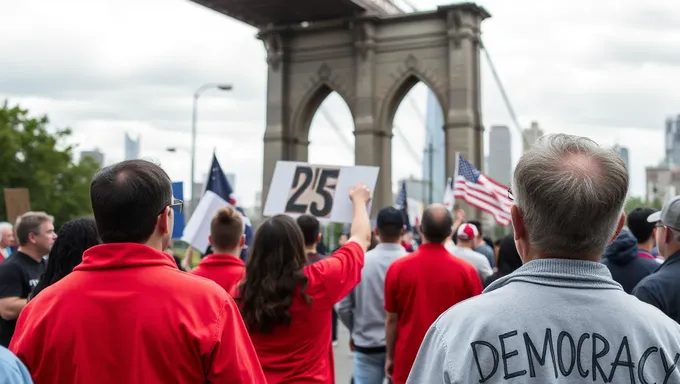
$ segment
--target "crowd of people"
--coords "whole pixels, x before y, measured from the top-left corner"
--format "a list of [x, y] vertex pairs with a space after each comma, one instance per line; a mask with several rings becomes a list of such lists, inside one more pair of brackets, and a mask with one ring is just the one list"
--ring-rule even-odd
[[547, 135], [522, 156], [515, 170], [511, 192], [513, 233], [493, 242], [484, 235], [480, 222], [466, 219], [464, 211], [434, 204], [426, 208], [417, 227], [417, 241], [413, 241], [402, 212], [390, 206], [379, 209], [373, 228], [366, 208], [372, 193], [361, 184], [349, 190], [354, 220], [334, 252], [318, 252], [323, 239], [316, 217], [276, 215], [265, 220], [257, 230], [244, 262], [241, 257], [245, 242], [243, 215], [230, 205], [219, 210], [210, 222], [210, 252], [193, 268], [167, 253], [176, 214], [184, 205], [173, 197], [169, 177], [158, 165], [142, 160], [126, 161], [104, 168], [94, 176], [90, 189], [94, 218], [74, 219], [55, 231], [53, 218], [44, 212], [25, 212], [14, 225], [0, 225], [0, 383], [335, 383], [334, 348], [338, 320], [350, 331], [354, 384], [396, 384], [533, 382], [548, 383], [680, 383], [680, 262], [680, 196], [667, 202], [659, 213], [645, 207], [623, 214], [629, 179], [625, 164], [615, 153], [579, 136]]

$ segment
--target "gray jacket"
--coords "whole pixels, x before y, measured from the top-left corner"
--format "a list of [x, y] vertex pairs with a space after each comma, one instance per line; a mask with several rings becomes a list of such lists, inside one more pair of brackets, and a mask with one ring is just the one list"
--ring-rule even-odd
[[462, 302], [445, 312], [430, 328], [421, 346], [407, 383], [414, 384], [459, 383], [587, 383], [680, 383], [680, 371], [677, 364], [680, 357], [680, 326], [657, 309], [624, 292], [621, 286], [613, 280], [607, 268], [599, 263], [576, 260], [554, 259], [531, 261], [511, 274], [492, 283], [481, 296]]
[[372, 250], [367, 252], [364, 258], [365, 262], [360, 283], [356, 286], [352, 292], [335, 305], [335, 309], [342, 323], [350, 330], [352, 339], [356, 346], [367, 348], [383, 347], [386, 345], [385, 338], [385, 327], [384, 290], [386, 273], [392, 262], [409, 253], [399, 244], [392, 244], [380, 243]]

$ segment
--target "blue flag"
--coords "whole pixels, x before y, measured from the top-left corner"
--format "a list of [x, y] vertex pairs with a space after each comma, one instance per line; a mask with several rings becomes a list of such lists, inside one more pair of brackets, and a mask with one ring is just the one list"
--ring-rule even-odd
[[397, 200], [395, 204], [395, 208], [401, 211], [405, 221], [406, 229], [408, 232], [412, 231], [412, 227], [410, 221], [408, 211], [408, 206], [406, 190], [406, 182], [402, 181], [399, 194], [398, 195]]
[[[184, 212], [178, 214], [175, 210], [175, 216], [172, 237], [173, 240], [177, 240], [181, 238], [184, 230], [185, 224], [185, 219]], [[173, 195], [175, 199], [184, 200], [183, 193], [183, 182], [172, 182], [172, 187]]]
[[[246, 237], [246, 247], [250, 246], [252, 243], [254, 232], [252, 224], [246, 215], [244, 210], [237, 205], [237, 201], [232, 197], [233, 189], [221, 167], [215, 153], [214, 153], [210, 172], [206, 186], [206, 191], [211, 191], [233, 206], [242, 214], [245, 224], [244, 233]], [[244, 248], [240, 256], [244, 261], [247, 254], [247, 249]]]

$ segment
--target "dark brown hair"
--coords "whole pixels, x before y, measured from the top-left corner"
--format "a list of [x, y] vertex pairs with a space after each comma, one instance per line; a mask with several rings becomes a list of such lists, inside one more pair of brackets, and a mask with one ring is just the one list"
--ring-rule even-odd
[[211, 221], [210, 230], [211, 240], [213, 244], [213, 248], [222, 251], [234, 249], [238, 246], [242, 236], [244, 233], [244, 224], [242, 216], [238, 211], [231, 206], [226, 206], [218, 210], [218, 211]]
[[253, 332], [270, 333], [279, 325], [289, 325], [292, 321], [289, 309], [295, 295], [299, 295], [306, 303], [311, 303], [311, 299], [305, 292], [309, 280], [302, 270], [307, 263], [302, 232], [295, 220], [285, 215], [277, 215], [266, 220], [256, 231], [247, 261], [246, 268], [246, 277], [240, 284], [236, 300], [240, 304], [242, 317], [249, 331]]

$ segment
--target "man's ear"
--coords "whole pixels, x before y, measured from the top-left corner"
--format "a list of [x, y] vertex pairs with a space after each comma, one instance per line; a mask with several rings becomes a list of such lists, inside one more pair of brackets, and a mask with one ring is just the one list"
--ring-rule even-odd
[[318, 233], [316, 242], [318, 243], [321, 242], [322, 237], [322, 233]]
[[622, 212], [621, 216], [617, 225], [617, 228], [613, 236], [610, 240], [609, 244], [612, 244], [621, 232], [625, 224], [626, 220], [626, 216], [625, 212]]
[[246, 243], [246, 237], [244, 233], [241, 237], [240, 241], [239, 242], [239, 247], [241, 248], [245, 247]]
[[170, 214], [169, 210], [173, 209], [169, 207], [166, 207], [163, 212], [159, 216], [157, 222], [157, 228], [161, 234], [165, 234], [169, 233], [169, 227]]
[[210, 234], [208, 237], [209, 244], [210, 246], [214, 246], [214, 244], [212, 240], [212, 236]]

